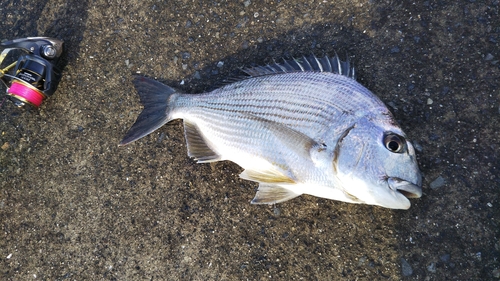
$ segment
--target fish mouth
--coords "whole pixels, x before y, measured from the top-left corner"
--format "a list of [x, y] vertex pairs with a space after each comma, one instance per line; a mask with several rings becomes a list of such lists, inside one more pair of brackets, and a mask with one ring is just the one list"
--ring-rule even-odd
[[393, 177], [389, 177], [387, 180], [388, 184], [391, 189], [400, 193], [406, 197], [407, 198], [420, 198], [422, 195], [422, 191], [421, 187], [417, 185], [399, 178]]

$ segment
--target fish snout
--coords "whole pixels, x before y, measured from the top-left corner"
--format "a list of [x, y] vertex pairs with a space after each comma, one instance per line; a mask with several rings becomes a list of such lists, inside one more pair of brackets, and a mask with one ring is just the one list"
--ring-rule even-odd
[[422, 190], [421, 186], [412, 183], [396, 177], [390, 177], [387, 179], [389, 187], [393, 190], [399, 192], [403, 195], [408, 198], [420, 198], [422, 195]]

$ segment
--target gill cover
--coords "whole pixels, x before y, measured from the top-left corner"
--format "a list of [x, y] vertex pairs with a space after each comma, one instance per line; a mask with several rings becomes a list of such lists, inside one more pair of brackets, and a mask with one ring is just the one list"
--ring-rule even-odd
[[351, 199], [353, 203], [365, 203], [395, 209], [408, 209], [411, 205], [408, 198], [417, 198], [421, 196], [421, 176], [417, 165], [413, 148], [410, 143], [404, 142], [404, 147], [396, 148], [395, 144], [391, 144], [393, 151], [384, 144], [384, 129], [377, 127], [370, 126], [362, 121], [345, 131], [339, 139], [334, 152], [334, 161], [333, 168], [347, 197]]

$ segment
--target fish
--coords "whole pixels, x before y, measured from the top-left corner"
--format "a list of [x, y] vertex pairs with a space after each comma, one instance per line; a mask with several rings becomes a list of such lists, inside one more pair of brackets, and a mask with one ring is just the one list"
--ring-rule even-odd
[[144, 108], [119, 145], [124, 146], [149, 134], [174, 119], [182, 119], [187, 147], [187, 154], [199, 163], [204, 163], [229, 160], [244, 168], [239, 177], [259, 184], [251, 204], [274, 204], [284, 202], [304, 194], [351, 203], [374, 205], [392, 209], [408, 209], [411, 205], [410, 198], [420, 198], [422, 194], [422, 176], [417, 163], [415, 149], [389, 110], [379, 98], [355, 80], [355, 70], [348, 59], [343, 62], [337, 55], [319, 58], [313, 55], [260, 66], [244, 68], [245, 77], [204, 93], [187, 94], [150, 78], [135, 75], [133, 82]]

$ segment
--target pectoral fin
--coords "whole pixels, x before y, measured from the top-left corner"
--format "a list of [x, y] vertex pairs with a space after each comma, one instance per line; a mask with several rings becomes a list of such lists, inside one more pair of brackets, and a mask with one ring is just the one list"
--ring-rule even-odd
[[264, 183], [260, 183], [258, 190], [254, 198], [251, 202], [253, 204], [271, 204], [280, 203], [292, 199], [301, 195], [294, 192], [288, 189], [272, 184]]
[[276, 122], [263, 118], [253, 115], [248, 114], [249, 117], [261, 124], [263, 130], [273, 136], [274, 136], [275, 140], [276, 148], [278, 149], [281, 147], [287, 149], [287, 154], [292, 155], [294, 154], [297, 157], [304, 159], [310, 159], [311, 156], [310, 153], [312, 149], [321, 149], [321, 145], [313, 139], [306, 135], [300, 132], [286, 126], [280, 123]]

